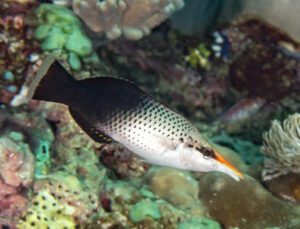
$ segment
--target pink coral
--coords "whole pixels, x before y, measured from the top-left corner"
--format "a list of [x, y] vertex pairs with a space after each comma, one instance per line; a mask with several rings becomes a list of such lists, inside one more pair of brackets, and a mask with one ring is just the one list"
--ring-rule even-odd
[[32, 184], [34, 171], [34, 158], [29, 149], [26, 145], [19, 146], [14, 142], [7, 138], [2, 138], [0, 141], [0, 224], [12, 224], [15, 217], [18, 217], [25, 208], [27, 203], [27, 199], [22, 192], [22, 187], [28, 187]]

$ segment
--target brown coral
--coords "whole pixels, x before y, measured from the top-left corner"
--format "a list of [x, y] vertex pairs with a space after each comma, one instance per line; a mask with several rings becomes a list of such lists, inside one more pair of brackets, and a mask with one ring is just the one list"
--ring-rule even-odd
[[77, 0], [73, 0], [73, 9], [85, 22], [93, 31], [98, 32], [105, 32], [105, 33], [109, 39], [115, 39], [123, 34], [128, 39], [137, 40], [150, 33], [151, 28], [155, 27], [171, 15], [174, 11], [183, 7], [183, 0], [146, 0], [142, 1], [138, 0], [107, 0], [102, 2], [95, 0], [87, 0], [83, 1]]
[[214, 174], [206, 174], [199, 182], [200, 191], [198, 196], [208, 210], [209, 215], [222, 224], [227, 228], [260, 229], [269, 227], [290, 228], [299, 228], [299, 207], [284, 202], [277, 199], [268, 192], [254, 179], [248, 176], [239, 182], [236, 182], [228, 176], [221, 174]]

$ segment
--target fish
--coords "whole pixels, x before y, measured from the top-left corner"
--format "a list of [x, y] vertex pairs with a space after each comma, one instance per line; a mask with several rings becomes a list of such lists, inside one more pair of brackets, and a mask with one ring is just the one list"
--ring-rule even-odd
[[130, 81], [116, 77], [108, 76], [102, 76], [79, 80], [75, 80], [61, 64], [50, 55], [43, 62], [34, 78], [28, 86], [27, 98], [29, 99], [53, 102], [67, 105], [70, 113], [73, 118], [86, 134], [92, 138], [95, 142], [106, 143], [119, 142], [146, 162], [152, 164], [199, 172], [219, 171], [227, 174], [237, 181], [243, 178], [243, 174], [229, 162], [202, 136], [194, 125], [182, 115], [166, 106], [161, 102], [145, 92]]

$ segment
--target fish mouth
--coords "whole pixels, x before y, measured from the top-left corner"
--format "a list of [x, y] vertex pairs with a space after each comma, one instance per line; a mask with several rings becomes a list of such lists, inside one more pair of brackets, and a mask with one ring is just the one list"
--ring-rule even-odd
[[220, 163], [225, 167], [225, 171], [222, 171], [229, 175], [236, 180], [239, 181], [239, 180], [244, 178], [244, 176], [242, 172], [240, 171], [228, 161], [219, 153], [215, 151], [215, 160], [216, 160]]

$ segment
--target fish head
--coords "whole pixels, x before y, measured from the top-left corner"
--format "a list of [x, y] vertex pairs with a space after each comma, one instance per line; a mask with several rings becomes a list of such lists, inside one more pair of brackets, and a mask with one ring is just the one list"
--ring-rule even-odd
[[182, 144], [178, 149], [180, 151], [179, 156], [180, 154], [180, 162], [184, 168], [190, 170], [203, 172], [216, 171], [222, 172], [230, 176], [237, 181], [243, 178], [243, 174], [234, 166], [227, 160], [213, 147], [207, 144], [199, 147], [194, 147], [190, 145], [186, 145]]

